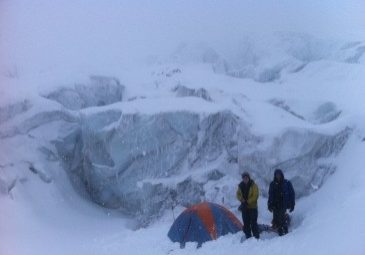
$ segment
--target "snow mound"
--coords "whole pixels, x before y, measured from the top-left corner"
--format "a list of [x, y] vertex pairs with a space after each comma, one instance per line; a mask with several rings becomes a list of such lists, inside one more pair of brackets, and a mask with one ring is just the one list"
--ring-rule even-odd
[[284, 76], [302, 71], [308, 64], [320, 61], [330, 61], [343, 63], [362, 64], [364, 60], [365, 52], [365, 42], [359, 41], [350, 41], [324, 39], [302, 33], [286, 32], [278, 32], [271, 35], [261, 36], [254, 36], [246, 35], [234, 49], [230, 51], [224, 50], [217, 50], [212, 47], [203, 44], [193, 45], [182, 44], [172, 55], [172, 59], [182, 63], [197, 62], [210, 64], [214, 72], [238, 78], [247, 79], [251, 79], [257, 82], [262, 83], [280, 81]]
[[44, 96], [47, 98], [53, 100], [61, 104], [66, 108], [72, 110], [78, 110], [89, 107], [96, 106], [102, 106], [112, 104], [123, 100], [124, 88], [116, 78], [109, 77], [103, 76], [90, 76], [90, 82], [87, 84], [77, 84], [72, 88], [62, 88], [47, 95]]

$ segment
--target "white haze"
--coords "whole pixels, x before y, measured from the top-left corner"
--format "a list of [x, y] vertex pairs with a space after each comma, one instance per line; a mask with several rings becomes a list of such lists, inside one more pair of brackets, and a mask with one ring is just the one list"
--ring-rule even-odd
[[311, 34], [321, 37], [351, 37], [364, 31], [364, 20], [362, 14], [365, 9], [363, 1], [288, 1], [160, 1], [84, 1], [80, 0], [72, 1], [19, 1], [1, 0], [0, 5], [0, 29], [1, 71], [6, 72], [16, 69], [19, 76], [34, 75], [51, 71], [57, 71], [63, 73], [86, 71], [93, 73], [108, 73], [152, 56], [168, 55], [181, 43], [206, 43], [221, 53], [231, 55], [244, 37], [255, 35], [264, 36], [277, 31], [288, 31]]
[[[126, 254], [247, 254], [350, 254], [365, 255], [365, 205], [365, 174], [363, 170], [365, 149], [364, 65], [365, 61], [365, 0], [310, 0], [306, 1], [284, 0], [206, 1], [150, 0], [131, 1], [103, 0], [0, 0], [0, 255], [95, 254], [99, 255]], [[175, 216], [183, 210], [182, 206], [177, 207], [173, 216], [170, 210], [147, 228], [131, 230], [130, 222], [118, 212], [97, 206], [75, 192], [65, 171], [61, 166], [61, 159], [45, 159], [44, 148], [55, 151], [53, 142], [69, 132], [66, 119], [89, 116], [99, 112], [103, 114], [109, 110], [153, 116], [157, 112], [169, 112], [188, 111], [193, 113], [229, 111], [237, 115], [264, 142], [250, 149], [259, 151], [270, 144], [272, 139], [279, 139], [292, 129], [298, 134], [311, 132], [331, 136], [349, 126], [353, 132], [342, 151], [320, 163], [332, 163], [337, 169], [317, 191], [298, 199], [293, 215], [293, 224], [287, 237], [277, 237], [273, 234], [263, 234], [262, 239], [240, 242], [242, 233], [224, 236], [215, 241], [205, 243], [201, 249], [196, 249], [196, 244], [188, 243], [186, 249], [179, 249], [179, 245], [170, 241], [166, 236]], [[88, 75], [115, 76], [125, 87], [123, 101], [100, 107], [91, 107], [74, 111], [45, 96], [61, 87], [73, 88], [74, 84], [89, 84]], [[211, 64], [200, 61], [186, 63], [174, 62], [171, 57], [178, 47], [186, 42], [189, 53], [189, 45], [203, 45], [213, 48], [227, 62], [243, 61], [240, 50], [247, 41], [253, 45], [260, 61], [253, 69], [250, 77], [239, 77], [214, 71]], [[239, 217], [234, 194], [239, 175], [238, 168], [226, 169], [227, 177], [220, 184], [232, 200], [225, 200], [230, 209]], [[302, 153], [295, 145], [312, 136], [299, 136], [292, 139], [284, 140], [278, 158]], [[304, 60], [288, 54], [273, 34], [281, 31], [309, 36], [289, 37], [289, 46], [297, 53], [303, 53]], [[177, 84], [193, 90], [204, 88], [213, 100], [207, 101], [195, 96], [177, 97], [175, 90]], [[266, 209], [266, 199], [262, 191], [259, 201], [259, 223], [269, 223], [272, 215]], [[267, 70], [275, 70], [276, 65], [281, 68], [279, 78], [265, 83], [254, 79]], [[314, 114], [322, 104], [338, 115], [328, 122], [321, 122], [321, 117]], [[186, 174], [198, 179], [201, 173], [197, 169], [176, 177], [176, 182]], [[217, 198], [213, 185], [207, 184], [207, 194]], [[267, 159], [281, 160], [271, 155], [268, 149]], [[361, 53], [355, 61], [350, 61], [357, 53]], [[314, 48], [306, 51], [306, 43]], [[174, 178], [165, 181], [174, 183]]]

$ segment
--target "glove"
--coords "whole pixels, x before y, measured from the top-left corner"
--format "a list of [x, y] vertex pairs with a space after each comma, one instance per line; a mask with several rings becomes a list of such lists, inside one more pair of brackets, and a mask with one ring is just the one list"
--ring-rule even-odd
[[243, 211], [247, 208], [247, 204], [245, 203], [241, 203], [241, 204], [238, 209], [239, 211]]
[[242, 204], [238, 207], [238, 211], [242, 211]]
[[292, 211], [293, 213], [294, 207], [291, 207], [289, 210], [290, 214]]

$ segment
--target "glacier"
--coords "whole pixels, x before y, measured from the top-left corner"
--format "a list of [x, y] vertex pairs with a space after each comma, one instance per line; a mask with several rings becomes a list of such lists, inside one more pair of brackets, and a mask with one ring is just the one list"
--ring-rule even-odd
[[[226, 175], [237, 178], [238, 170], [249, 170], [258, 182], [265, 195], [275, 167], [285, 169], [288, 178], [291, 179], [296, 188], [298, 198], [320, 187], [328, 176], [334, 172], [336, 167], [328, 159], [337, 155], [342, 149], [351, 133], [349, 128], [331, 136], [300, 130], [288, 130], [274, 140], [270, 147], [262, 151], [255, 149], [261, 146], [254, 141], [259, 141], [260, 137], [255, 136], [247, 129], [241, 128], [247, 124], [237, 116], [228, 111], [213, 113], [206, 116], [189, 112], [171, 112], [152, 115], [126, 114], [116, 111], [106, 111], [93, 114], [81, 119], [79, 128], [55, 143], [58, 155], [62, 160], [63, 166], [70, 176], [71, 180], [76, 180], [76, 187], [85, 189], [93, 201], [105, 207], [121, 209], [129, 214], [149, 219], [160, 215], [175, 203], [186, 206], [206, 200], [204, 186], [209, 182], [217, 182]], [[178, 176], [195, 169], [202, 173], [215, 171], [223, 176], [216, 180], [207, 178], [197, 181], [189, 176], [176, 182], [175, 187], [158, 181]], [[232, 199], [232, 195], [228, 199]]]
[[[363, 109], [365, 41], [361, 38], [330, 39], [299, 32], [279, 32], [257, 36], [253, 32], [225, 38], [218, 42], [183, 42], [170, 53], [150, 56], [137, 64], [131, 51], [158, 46], [164, 52], [168, 51], [161, 42], [125, 48], [131, 38], [122, 34], [124, 27], [113, 23], [108, 15], [112, 12], [126, 24], [131, 17], [120, 15], [120, 7], [102, 14], [96, 10], [115, 29], [100, 36], [90, 32], [80, 45], [76, 38], [85, 31], [76, 22], [64, 30], [41, 29], [33, 32], [41, 37], [43, 31], [56, 31], [52, 38], [59, 39], [59, 54], [37, 59], [50, 49], [41, 40], [18, 49], [33, 65], [27, 69], [23, 61], [0, 63], [0, 198], [2, 206], [0, 236], [6, 245], [0, 245], [0, 254], [62, 254], [66, 253], [91, 254], [119, 254], [124, 250], [132, 254], [178, 254], [182, 253], [166, 237], [166, 232], [177, 214], [192, 204], [207, 201], [222, 204], [239, 216], [235, 194], [242, 171], [249, 171], [260, 189], [259, 222], [270, 222], [271, 216], [266, 209], [267, 190], [276, 168], [281, 168], [294, 185], [297, 197], [297, 206], [293, 214], [293, 226], [289, 235], [281, 239], [265, 234], [262, 241], [240, 243], [238, 235], [228, 236], [204, 246], [200, 251], [187, 244], [186, 254], [225, 254], [235, 252], [243, 247], [261, 254], [302, 254], [298, 247], [313, 254], [352, 252], [359, 255], [365, 249], [362, 243], [364, 223], [358, 216], [365, 213], [360, 203], [364, 198], [362, 163], [364, 136]], [[43, 45], [41, 55], [25, 51], [39, 44]], [[353, 235], [343, 235], [339, 228], [348, 228]], [[61, 40], [70, 30], [75, 33], [65, 41]], [[343, 217], [359, 219], [343, 223]], [[322, 245], [344, 240], [335, 246]], [[0, 48], [12, 40], [4, 42], [0, 37]], [[49, 58], [52, 64], [40, 67]], [[67, 43], [72, 42], [72, 50], [67, 51]], [[234, 29], [222, 23], [224, 30]], [[170, 37], [171, 30], [166, 30], [166, 39]], [[79, 12], [72, 6], [70, 14]], [[86, 60], [79, 60], [78, 52]], [[339, 186], [345, 189], [338, 193]], [[72, 18], [61, 22], [72, 22]], [[110, 46], [114, 51], [106, 50]]]
[[[87, 84], [58, 89], [47, 94], [40, 94], [40, 103], [32, 108], [24, 106], [31, 105], [27, 100], [16, 104], [22, 106], [20, 111], [12, 105], [1, 108], [8, 109], [6, 120], [0, 133], [2, 140], [22, 135], [32, 136], [32, 132], [50, 123], [56, 123], [58, 131], [50, 136], [47, 145], [39, 148], [39, 152], [50, 161], [56, 161], [62, 166], [76, 191], [83, 197], [105, 208], [116, 209], [124, 214], [135, 218], [140, 226], [146, 226], [163, 216], [166, 211], [175, 206], [188, 206], [208, 199], [217, 202], [224, 201], [232, 206], [236, 204], [231, 183], [239, 180], [239, 172], [250, 171], [265, 197], [275, 168], [282, 168], [297, 190], [297, 198], [308, 195], [320, 188], [329, 176], [335, 172], [337, 166], [331, 161], [341, 151], [353, 130], [346, 126], [330, 134], [301, 127], [285, 127], [272, 137], [255, 133], [244, 113], [246, 109], [235, 100], [231, 101], [238, 109], [232, 110], [227, 106], [212, 107], [216, 104], [207, 89], [186, 87], [172, 82], [167, 84], [172, 88], [169, 93], [174, 99], [173, 105], [145, 112], [134, 109], [149, 103], [153, 105], [160, 100], [136, 96], [133, 100], [125, 100], [123, 95], [129, 91], [116, 78], [103, 76], [91, 76]], [[333, 103], [324, 103], [313, 109], [311, 114], [296, 114], [284, 101], [268, 100], [265, 105], [272, 104], [291, 118], [316, 125], [334, 122], [340, 113]], [[33, 162], [29, 161], [28, 168], [47, 184], [52, 181], [52, 176], [36, 168]], [[198, 105], [206, 105], [206, 109], [198, 111], [185, 105], [193, 102]], [[14, 186], [14, 179], [10, 179], [8, 184], [2, 184], [2, 190], [11, 190]], [[46, 111], [40, 106], [48, 102], [54, 102]], [[174, 79], [171, 74], [165, 77]], [[17, 116], [21, 121], [17, 122]]]

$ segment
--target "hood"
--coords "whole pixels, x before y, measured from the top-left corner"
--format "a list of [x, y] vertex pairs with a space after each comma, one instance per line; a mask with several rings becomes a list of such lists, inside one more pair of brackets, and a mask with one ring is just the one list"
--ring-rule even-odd
[[251, 179], [251, 178], [248, 172], [245, 172], [241, 174], [242, 180], [244, 177], [248, 177], [250, 181]]
[[276, 174], [280, 174], [282, 178], [282, 182], [284, 179], [284, 175], [281, 169], [276, 169], [274, 173], [274, 175], [273, 179], [275, 180], [275, 178]]

